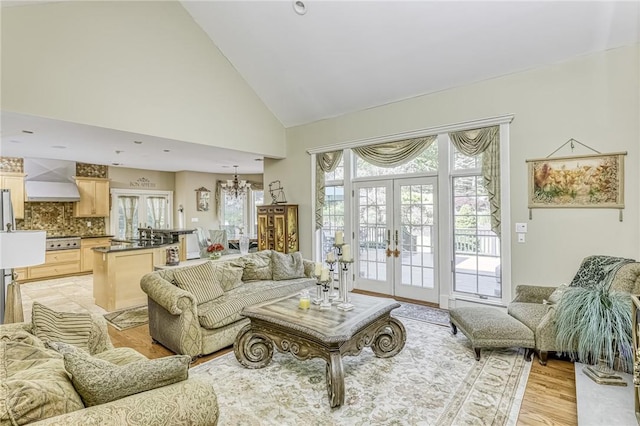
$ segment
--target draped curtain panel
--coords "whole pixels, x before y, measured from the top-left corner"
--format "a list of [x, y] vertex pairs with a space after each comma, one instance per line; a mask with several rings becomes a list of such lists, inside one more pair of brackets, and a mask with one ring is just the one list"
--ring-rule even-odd
[[483, 153], [482, 162], [482, 172], [483, 178], [488, 194], [491, 213], [491, 227], [493, 232], [500, 237], [500, 182], [499, 127], [493, 127], [463, 131], [449, 133], [450, 138], [454, 146], [463, 154], [469, 156], [476, 156]]
[[410, 139], [354, 148], [352, 149], [360, 158], [373, 165], [387, 168], [396, 167], [412, 160], [418, 156], [436, 140], [437, 135], [423, 137]]
[[129, 239], [133, 238], [133, 222], [135, 213], [137, 209], [138, 197], [136, 196], [121, 196], [118, 198], [120, 206], [123, 210], [124, 215], [125, 219], [125, 238]]
[[316, 215], [316, 230], [322, 228], [323, 224], [323, 211], [325, 196], [325, 173], [334, 171], [339, 164], [342, 158], [343, 150], [329, 152], [328, 153], [316, 154]]

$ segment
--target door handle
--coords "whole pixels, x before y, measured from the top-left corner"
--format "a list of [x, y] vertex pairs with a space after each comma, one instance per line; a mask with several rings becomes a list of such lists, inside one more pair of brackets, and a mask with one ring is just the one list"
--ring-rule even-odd
[[387, 247], [385, 252], [386, 256], [387, 257], [391, 257], [392, 253], [393, 253], [391, 249], [390, 250], [391, 238], [391, 230], [389, 229], [387, 229], [387, 241], [386, 239]]
[[399, 257], [400, 252], [398, 248], [398, 239], [399, 231], [397, 230], [395, 230], [395, 248], [393, 252], [394, 257]]

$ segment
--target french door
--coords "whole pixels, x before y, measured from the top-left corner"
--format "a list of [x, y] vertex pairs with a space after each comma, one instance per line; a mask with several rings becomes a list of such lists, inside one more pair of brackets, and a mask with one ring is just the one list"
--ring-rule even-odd
[[433, 177], [421, 177], [417, 178], [401, 178], [382, 181], [360, 182], [354, 183], [355, 229], [355, 247], [358, 247], [355, 265], [355, 286], [359, 289], [396, 296], [437, 303], [439, 294], [437, 282], [437, 217], [437, 179]]
[[151, 227], [155, 229], [169, 229], [172, 225], [171, 211], [172, 197], [171, 191], [147, 191], [116, 189], [112, 189], [111, 233], [117, 237], [115, 238], [128, 240], [139, 238], [138, 231], [141, 228]]

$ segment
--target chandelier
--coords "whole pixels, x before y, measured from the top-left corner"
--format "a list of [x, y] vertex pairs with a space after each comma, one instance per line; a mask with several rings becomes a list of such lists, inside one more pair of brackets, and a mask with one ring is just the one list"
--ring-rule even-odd
[[221, 184], [222, 190], [227, 194], [236, 198], [244, 197], [247, 193], [250, 188], [251, 184], [244, 180], [239, 180], [238, 177], [237, 170], [238, 166], [234, 164], [235, 171], [233, 180], [228, 180], [224, 183]]

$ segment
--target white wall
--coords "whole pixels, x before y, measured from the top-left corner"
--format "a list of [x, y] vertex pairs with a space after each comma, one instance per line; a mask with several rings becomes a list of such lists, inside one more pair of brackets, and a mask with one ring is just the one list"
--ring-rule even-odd
[[[640, 199], [639, 172], [640, 168], [639, 45], [592, 55], [549, 67], [537, 69], [362, 111], [298, 127], [287, 129], [287, 158], [283, 160], [266, 160], [264, 180], [268, 182], [279, 179], [284, 186], [289, 202], [300, 204], [301, 250], [305, 256], [310, 256], [312, 226], [310, 160], [306, 150], [310, 148], [513, 113], [515, 117], [511, 125], [511, 222], [529, 222], [526, 244], [512, 243], [512, 284], [535, 283], [554, 285], [572, 279], [583, 256], [602, 254], [640, 258]], [[627, 151], [625, 175], [626, 183], [624, 221], [618, 222], [618, 211], [607, 209], [538, 209], [533, 211], [533, 220], [528, 221], [527, 194], [527, 170], [525, 160], [547, 156], [571, 137], [603, 152]], [[588, 150], [577, 148], [574, 154], [588, 154]], [[571, 155], [567, 148], [555, 155]]]
[[97, 126], [256, 153], [277, 158], [285, 156], [285, 131], [283, 127], [190, 16], [177, 1], [108, 1], [98, 2], [68, 1], [16, 7], [3, 7], [1, 11], [1, 32], [2, 110]]

